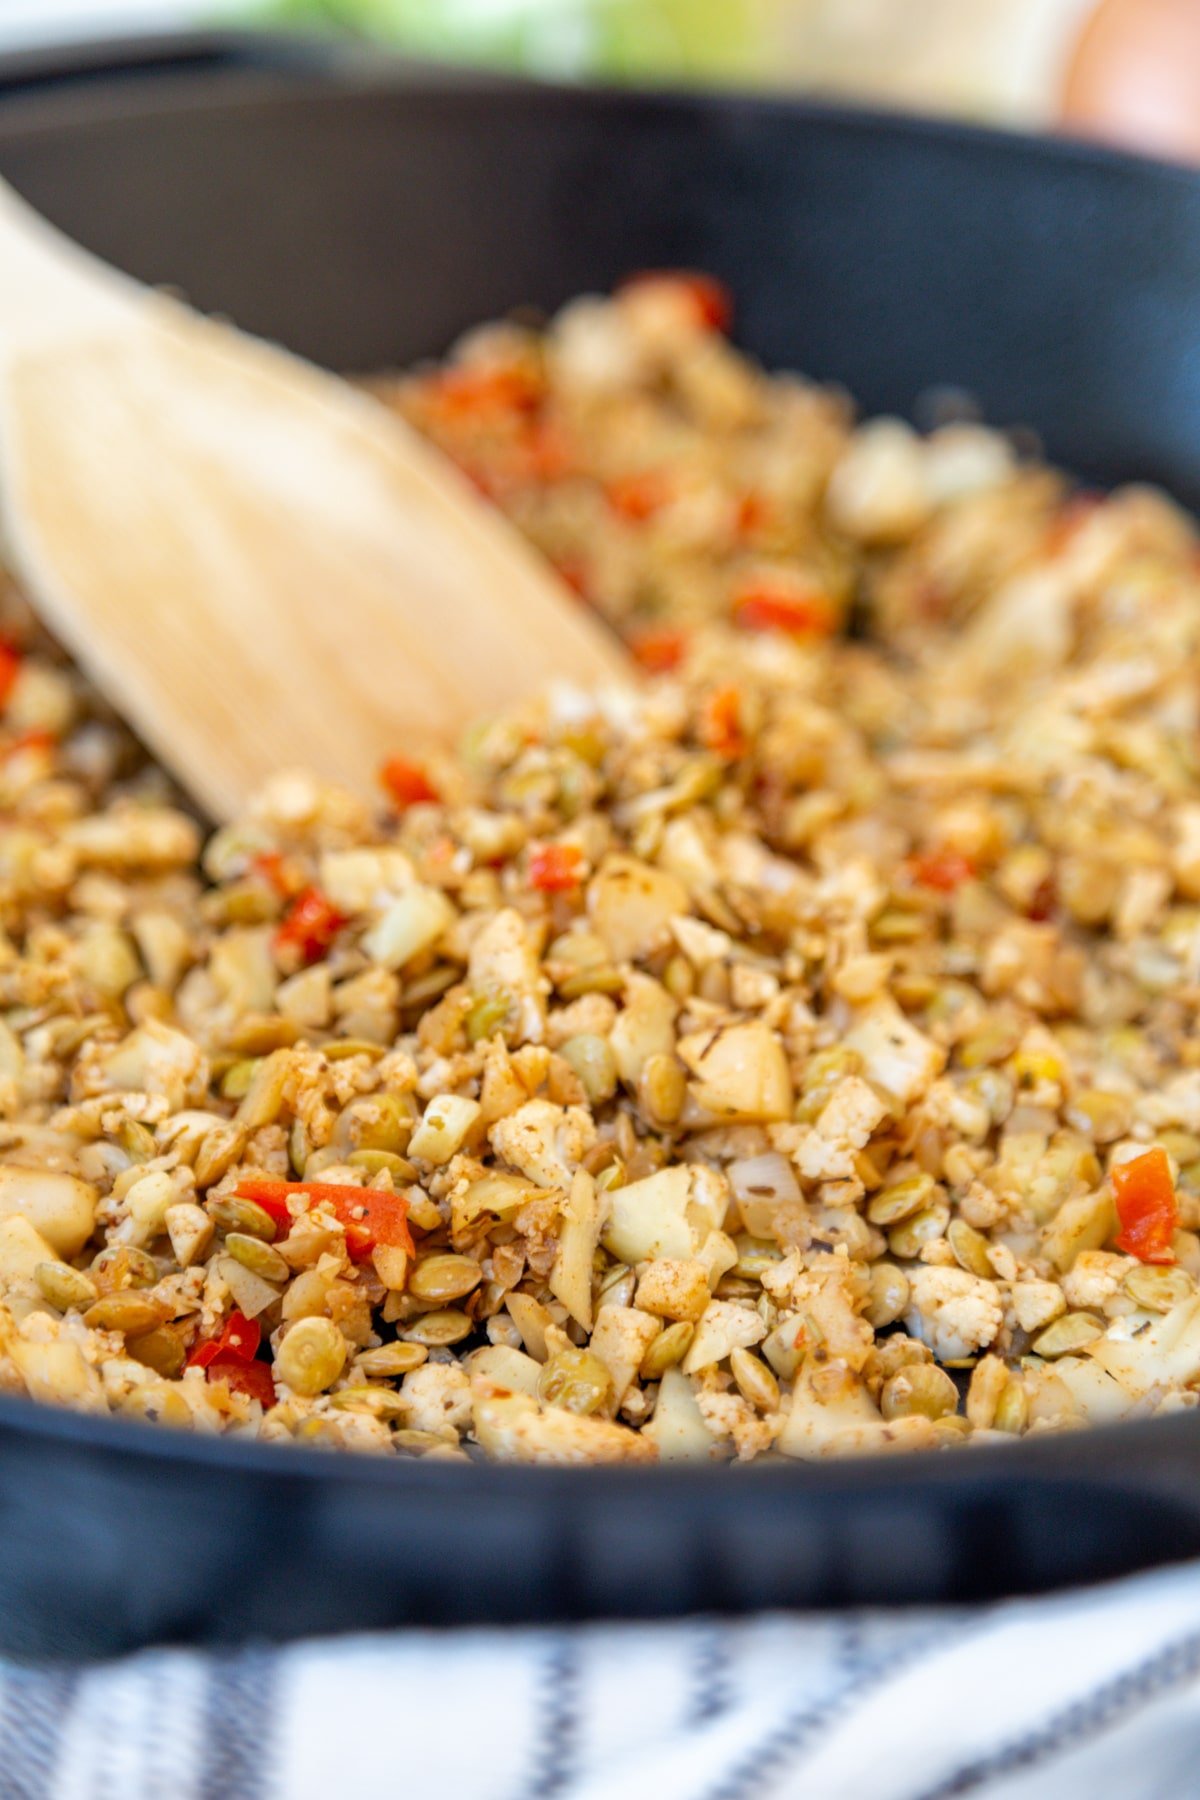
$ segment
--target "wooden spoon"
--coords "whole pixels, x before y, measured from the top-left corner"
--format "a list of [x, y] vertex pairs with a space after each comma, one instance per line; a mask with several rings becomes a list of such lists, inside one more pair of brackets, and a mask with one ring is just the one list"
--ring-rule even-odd
[[375, 401], [290, 354], [210, 320], [110, 269], [56, 232], [0, 182], [0, 525], [8, 558], [41, 616], [184, 787], [215, 818], [231, 817], [270, 771], [299, 764], [365, 789], [387, 755], [449, 743], [471, 717], [532, 692], [554, 676], [589, 682], [629, 676], [621, 647], [451, 465]]

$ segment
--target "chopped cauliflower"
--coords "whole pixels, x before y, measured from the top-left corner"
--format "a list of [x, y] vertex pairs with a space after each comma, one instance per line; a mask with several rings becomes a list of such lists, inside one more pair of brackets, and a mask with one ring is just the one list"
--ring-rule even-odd
[[471, 1414], [471, 1384], [467, 1371], [460, 1365], [428, 1362], [404, 1375], [400, 1391], [405, 1407], [405, 1421], [411, 1428], [435, 1433], [446, 1423], [461, 1430], [468, 1424]]
[[915, 1267], [909, 1274], [910, 1304], [903, 1318], [907, 1330], [929, 1346], [940, 1360], [956, 1361], [967, 1358], [994, 1343], [1003, 1322], [1003, 1310], [998, 1285], [958, 1267]]
[[569, 1187], [574, 1173], [585, 1153], [595, 1141], [595, 1128], [588, 1110], [578, 1106], [562, 1107], [540, 1099], [530, 1101], [492, 1126], [488, 1136], [493, 1148], [504, 1162], [543, 1187]]

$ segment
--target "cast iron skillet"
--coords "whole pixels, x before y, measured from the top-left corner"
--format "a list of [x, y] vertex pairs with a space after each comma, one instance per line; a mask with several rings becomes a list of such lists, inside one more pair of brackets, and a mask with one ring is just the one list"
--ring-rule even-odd
[[[1200, 504], [1200, 181], [1183, 173], [1084, 150], [785, 103], [558, 91], [466, 78], [246, 38], [208, 38], [0, 62], [0, 171], [71, 232], [115, 261], [338, 368], [366, 370], [439, 351], [460, 328], [529, 301], [546, 307], [640, 267], [683, 263], [715, 271], [738, 295], [738, 338], [768, 362], [843, 380], [869, 410], [910, 410], [927, 389], [948, 384], [974, 393], [990, 421], [1033, 426], [1051, 454], [1093, 481], [1147, 475]], [[221, 1443], [72, 1415], [0, 1399], [0, 1648], [27, 1654], [104, 1654], [152, 1641], [213, 1642], [395, 1624], [663, 1615], [698, 1610], [974, 1599], [1091, 1580], [1200, 1552], [1200, 1418], [1184, 1417], [964, 1454], [741, 1470], [558, 1470], [422, 1465]]]

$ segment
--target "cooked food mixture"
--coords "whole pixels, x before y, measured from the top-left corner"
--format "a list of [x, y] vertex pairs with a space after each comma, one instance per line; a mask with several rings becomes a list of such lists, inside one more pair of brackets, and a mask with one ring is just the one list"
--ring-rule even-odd
[[1148, 489], [1093, 497], [973, 424], [918, 435], [896, 420], [857, 425], [842, 395], [759, 369], [729, 345], [725, 295], [703, 278], [658, 275], [568, 306], [548, 326], [513, 322], [474, 332], [444, 366], [381, 384], [382, 397], [430, 435], [625, 635], [652, 677], [640, 691], [562, 692], [475, 729], [458, 757], [389, 763], [375, 801], [282, 772], [246, 818], [205, 838], [168, 785], [8, 593], [0, 684], [0, 1385], [35, 1398], [197, 1430], [383, 1452], [557, 1462], [793, 1457], [998, 1440], [1194, 1406], [1200, 1365], [1200, 564], [1194, 524]]

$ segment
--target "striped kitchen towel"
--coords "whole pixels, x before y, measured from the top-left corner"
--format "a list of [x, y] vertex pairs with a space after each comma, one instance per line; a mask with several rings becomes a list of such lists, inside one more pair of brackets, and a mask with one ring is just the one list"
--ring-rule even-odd
[[351, 1800], [370, 1794], [492, 1800], [941, 1800], [966, 1794], [1004, 1800], [1189, 1800], [1200, 1794], [1200, 1566], [1187, 1565], [1076, 1594], [976, 1609], [541, 1629], [419, 1631], [210, 1654], [160, 1650], [85, 1669], [5, 1665], [0, 1673], [0, 1795], [5, 1800]]

